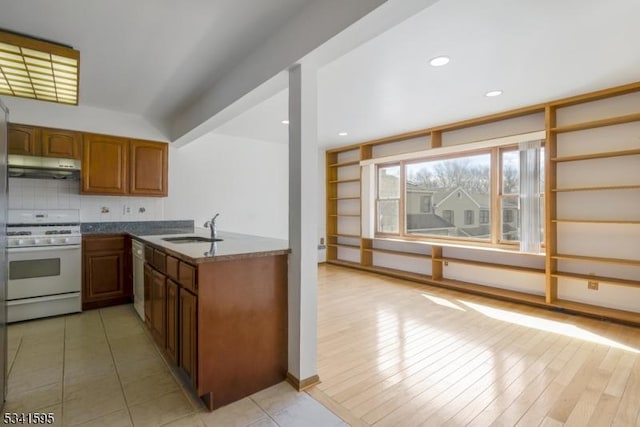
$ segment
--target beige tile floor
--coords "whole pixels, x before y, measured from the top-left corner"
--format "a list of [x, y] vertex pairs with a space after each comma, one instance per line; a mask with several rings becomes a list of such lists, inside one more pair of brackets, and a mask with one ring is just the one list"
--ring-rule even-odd
[[61, 317], [11, 324], [8, 329], [8, 394], [4, 412], [54, 412], [55, 425], [74, 426], [257, 426], [346, 426], [342, 420], [306, 393], [299, 393], [284, 382], [212, 412], [208, 412], [195, 396], [185, 389], [157, 351], [130, 304]]

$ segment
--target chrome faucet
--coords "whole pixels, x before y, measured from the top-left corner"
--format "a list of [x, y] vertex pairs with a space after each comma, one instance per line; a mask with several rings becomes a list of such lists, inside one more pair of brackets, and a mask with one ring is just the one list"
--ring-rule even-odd
[[217, 237], [217, 230], [215, 220], [221, 214], [217, 213], [210, 221], [206, 221], [204, 225], [204, 227], [209, 227], [211, 232], [211, 239], [216, 239]]

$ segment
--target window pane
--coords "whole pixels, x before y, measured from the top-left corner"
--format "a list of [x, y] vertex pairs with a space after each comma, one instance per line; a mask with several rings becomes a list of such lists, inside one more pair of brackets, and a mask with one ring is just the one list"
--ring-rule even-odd
[[450, 159], [425, 161], [406, 165], [406, 192], [405, 196], [406, 222], [406, 233], [416, 235], [434, 235], [464, 237], [478, 239], [489, 239], [491, 234], [489, 215], [490, 203], [490, 154], [481, 154]]
[[514, 197], [502, 198], [502, 241], [519, 241], [520, 237], [520, 223], [519, 219], [520, 215], [518, 198]]
[[399, 199], [400, 195], [400, 166], [392, 166], [390, 167], [380, 167], [378, 170], [378, 199]]
[[385, 233], [399, 233], [399, 200], [379, 200], [377, 205], [378, 213], [378, 232]]
[[520, 188], [520, 178], [519, 151], [515, 150], [513, 151], [508, 151], [502, 152], [502, 194], [519, 194]]

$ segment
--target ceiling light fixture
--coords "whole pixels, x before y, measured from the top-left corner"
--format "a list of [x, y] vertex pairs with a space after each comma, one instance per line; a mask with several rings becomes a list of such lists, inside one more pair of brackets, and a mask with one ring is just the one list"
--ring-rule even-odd
[[282, 120], [281, 123], [287, 125], [289, 124], [289, 120]]
[[500, 95], [503, 93], [502, 90], [493, 90], [486, 93], [485, 96], [490, 97], [495, 97]]
[[430, 59], [429, 64], [434, 67], [438, 67], [443, 66], [449, 63], [450, 62], [450, 58], [446, 56], [440, 56]]
[[70, 47], [28, 37], [0, 30], [0, 94], [72, 105], [78, 105], [79, 69], [80, 52]]
[[346, 136], [349, 134], [346, 132], [339, 132], [338, 135], [341, 136]]

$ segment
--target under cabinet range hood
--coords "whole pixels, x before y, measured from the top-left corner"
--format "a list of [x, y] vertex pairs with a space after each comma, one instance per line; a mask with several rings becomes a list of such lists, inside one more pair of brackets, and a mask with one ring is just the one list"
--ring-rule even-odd
[[13, 155], [8, 155], [8, 176], [11, 178], [25, 178], [46, 179], [69, 180], [80, 180], [80, 160], [44, 157]]

